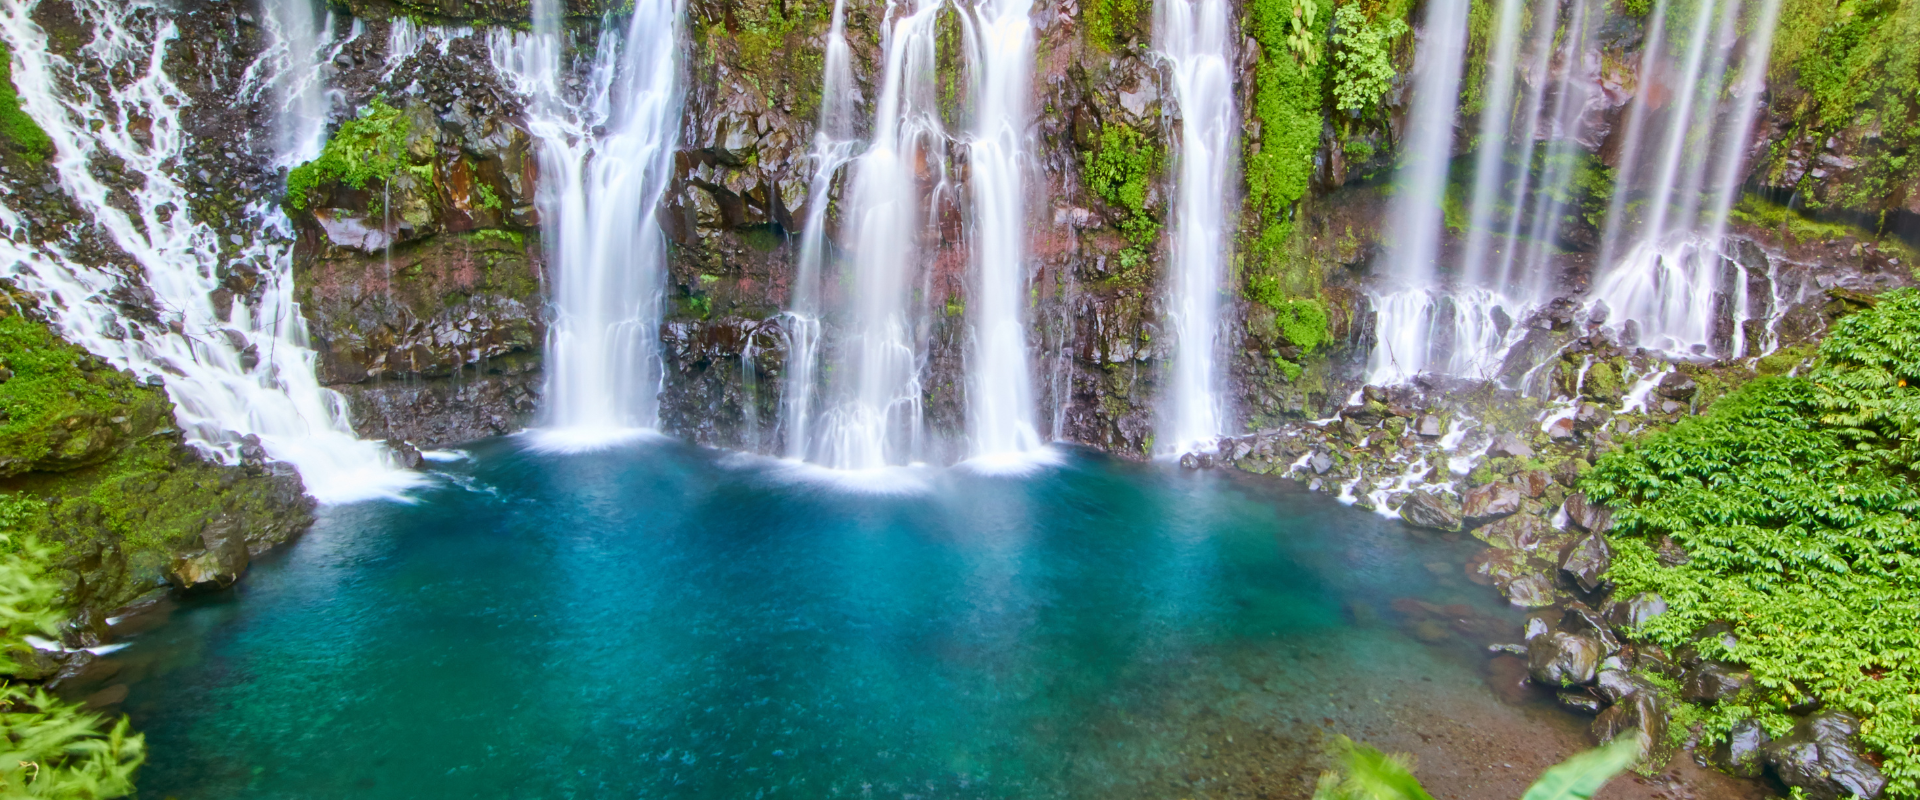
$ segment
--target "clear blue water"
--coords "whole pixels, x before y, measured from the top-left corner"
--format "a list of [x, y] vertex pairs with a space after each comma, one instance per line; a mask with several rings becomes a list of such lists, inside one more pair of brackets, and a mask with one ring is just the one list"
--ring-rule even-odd
[[[883, 496], [834, 488], [783, 464], [656, 442], [590, 455], [539, 455], [504, 439], [478, 444], [413, 505], [378, 503], [331, 509], [299, 543], [259, 562], [236, 592], [186, 602], [114, 657], [133, 692], [124, 706], [151, 746], [142, 797], [401, 798], [536, 797], [1154, 797], [1210, 781], [1216, 758], [1262, 759], [1258, 769], [1306, 768], [1316, 737], [1331, 729], [1394, 727], [1392, 686], [1437, 679], [1467, 703], [1490, 704], [1471, 657], [1454, 658], [1403, 633], [1389, 605], [1405, 596], [1491, 608], [1492, 592], [1457, 580], [1462, 544], [1420, 540], [1372, 515], [1244, 476], [1187, 472], [1078, 454], [1028, 477], [988, 477], [956, 469], [919, 472], [922, 489]], [[1387, 693], [1369, 700], [1341, 694], [1358, 685]]]

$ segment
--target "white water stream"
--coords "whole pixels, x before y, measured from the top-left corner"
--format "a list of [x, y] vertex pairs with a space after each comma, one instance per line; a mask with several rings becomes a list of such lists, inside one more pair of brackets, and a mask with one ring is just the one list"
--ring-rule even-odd
[[931, 221], [930, 194], [946, 188], [946, 138], [939, 118], [936, 76], [937, 21], [944, 0], [918, 0], [910, 11], [888, 4], [889, 20], [881, 43], [884, 55], [869, 147], [852, 163], [852, 191], [842, 220], [852, 263], [846, 327], [835, 349], [828, 390], [831, 403], [816, 451], [817, 459], [832, 468], [863, 470], [907, 463], [915, 454], [922, 422], [921, 358], [914, 326], [911, 290], [923, 256], [918, 240]]
[[1027, 274], [1025, 189], [1034, 39], [1030, 0], [982, 0], [962, 17], [967, 35], [973, 112], [967, 147], [971, 201], [971, 248], [975, 278], [969, 310], [973, 344], [968, 370], [968, 422], [970, 455], [975, 461], [1016, 459], [1045, 448], [1034, 424], [1034, 405], [1026, 333]]
[[655, 214], [669, 178], [681, 109], [677, 70], [682, 8], [677, 0], [637, 0], [623, 31], [610, 16], [600, 33], [591, 63], [569, 64], [559, 0], [535, 0], [533, 32], [489, 31], [489, 44], [496, 70], [530, 100], [526, 124], [539, 143], [540, 182], [536, 199], [553, 284], [547, 362], [546, 426], [534, 435], [543, 447], [566, 450], [592, 448], [628, 439], [655, 426], [662, 371], [658, 332], [664, 299], [665, 240]]
[[1175, 201], [1170, 236], [1167, 323], [1174, 341], [1172, 367], [1155, 448], [1162, 454], [1184, 453], [1210, 443], [1227, 428], [1216, 365], [1220, 296], [1225, 286], [1231, 174], [1238, 134], [1229, 57], [1230, 33], [1229, 12], [1226, 0], [1158, 0], [1155, 5], [1155, 46], [1172, 76], [1172, 95], [1178, 115], [1178, 134], [1174, 160]]
[[[32, 0], [5, 0], [0, 29], [10, 46], [21, 106], [53, 139], [59, 187], [137, 266], [135, 276], [75, 259], [75, 239], [33, 242], [26, 237], [22, 212], [0, 200], [0, 270], [37, 296], [65, 337], [145, 379], [164, 381], [187, 441], [214, 459], [236, 464], [253, 436], [268, 457], [294, 465], [311, 495], [326, 504], [396, 496], [422, 478], [394, 466], [386, 447], [354, 437], [342, 398], [319, 385], [291, 280], [291, 228], [276, 206], [260, 202], [245, 210], [253, 230], [223, 234], [192, 215], [190, 199], [201, 192], [189, 183], [188, 137], [180, 112], [192, 99], [162, 68], [178, 29], [154, 3], [72, 0], [73, 11], [95, 34], [72, 61], [50, 50], [48, 35], [31, 20]], [[324, 33], [313, 7], [273, 6], [267, 16], [270, 44], [234, 92], [242, 101], [267, 92], [279, 111], [272, 141], [274, 163], [288, 165], [315, 153], [325, 102], [317, 77]], [[224, 320], [211, 297], [235, 265], [258, 270], [257, 301], [237, 297]], [[150, 289], [162, 325], [147, 325], [124, 317], [109, 294], [132, 283]], [[126, 193], [131, 203], [109, 203], [114, 190], [89, 168], [94, 159], [117, 160], [141, 180]]]

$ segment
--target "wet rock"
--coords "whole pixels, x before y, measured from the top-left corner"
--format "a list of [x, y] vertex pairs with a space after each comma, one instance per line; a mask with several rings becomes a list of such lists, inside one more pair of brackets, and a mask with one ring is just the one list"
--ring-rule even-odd
[[1569, 494], [1563, 506], [1570, 524], [1579, 530], [1592, 533], [1604, 533], [1611, 528], [1611, 510], [1603, 506], [1589, 501], [1584, 493]]
[[1468, 491], [1464, 499], [1462, 514], [1467, 525], [1476, 527], [1513, 514], [1521, 508], [1520, 492], [1510, 483], [1501, 482], [1480, 486]]
[[1617, 736], [1627, 733], [1639, 734], [1647, 742], [1657, 744], [1665, 740], [1668, 719], [1667, 702], [1657, 690], [1643, 686], [1625, 696], [1601, 713], [1592, 724], [1593, 736], [1602, 744], [1613, 741]]
[[1577, 540], [1568, 550], [1561, 560], [1560, 571], [1584, 592], [1594, 592], [1603, 584], [1605, 572], [1610, 568], [1611, 554], [1610, 549], [1603, 537], [1595, 533]]
[[1769, 738], [1765, 730], [1755, 719], [1744, 719], [1735, 723], [1729, 732], [1727, 738], [1714, 747], [1710, 757], [1714, 764], [1723, 770], [1738, 777], [1749, 778], [1758, 778], [1765, 767], [1765, 751]]
[[1596, 715], [1602, 712], [1606, 706], [1600, 699], [1586, 692], [1575, 692], [1563, 691], [1556, 694], [1556, 700], [1561, 707], [1580, 713]]
[[1665, 398], [1682, 401], [1689, 399], [1697, 392], [1698, 384], [1690, 377], [1683, 373], [1677, 371], [1668, 374], [1660, 381], [1655, 390], [1657, 394]]
[[58, 674], [63, 666], [56, 653], [30, 647], [7, 653], [5, 662], [0, 662], [0, 672], [19, 680], [34, 682], [44, 681]]
[[1566, 418], [1559, 418], [1549, 424], [1546, 431], [1549, 438], [1556, 442], [1569, 442], [1575, 437], [1575, 420]]
[[1521, 473], [1515, 477], [1515, 485], [1528, 499], [1540, 499], [1552, 483], [1552, 479], [1545, 470], [1529, 470]]
[[1415, 432], [1419, 435], [1426, 438], [1436, 438], [1442, 436], [1444, 432], [1442, 423], [1438, 416], [1428, 413], [1423, 413], [1415, 420]]
[[1551, 582], [1545, 574], [1532, 573], [1517, 577], [1505, 586], [1505, 591], [1511, 603], [1521, 607], [1540, 607], [1550, 605], [1555, 601]]
[[1851, 740], [1859, 728], [1858, 720], [1843, 712], [1829, 711], [1807, 717], [1799, 722], [1789, 736], [1769, 744], [1764, 749], [1766, 763], [1784, 784], [1804, 790], [1813, 800], [1836, 800], [1850, 796], [1871, 800], [1880, 796], [1887, 781], [1877, 768], [1860, 757]]
[[1627, 670], [1607, 665], [1597, 671], [1594, 686], [1594, 693], [1607, 702], [1614, 703], [1637, 692], [1653, 690], [1651, 685], [1640, 679], [1636, 678]]
[[1630, 632], [1638, 629], [1654, 617], [1664, 613], [1669, 609], [1662, 597], [1655, 593], [1642, 592], [1627, 600], [1613, 603], [1607, 609], [1607, 620], [1615, 629], [1625, 632]]
[[1674, 567], [1688, 563], [1691, 559], [1682, 546], [1670, 536], [1662, 536], [1656, 547], [1656, 558], [1663, 566]]
[[202, 537], [205, 548], [179, 556], [173, 561], [167, 572], [168, 582], [184, 591], [206, 591], [224, 589], [236, 582], [248, 568], [249, 558], [246, 542], [240, 534], [213, 525]]
[[1455, 531], [1461, 529], [1461, 519], [1458, 512], [1450, 507], [1449, 503], [1441, 497], [1432, 493], [1423, 491], [1415, 491], [1408, 494], [1398, 512], [1401, 519], [1408, 524], [1417, 527], [1448, 531]]
[[1473, 535], [1495, 548], [1532, 553], [1540, 548], [1543, 543], [1553, 540], [1557, 533], [1545, 520], [1531, 514], [1514, 514], [1473, 529]]
[[1684, 671], [1682, 680], [1681, 695], [1684, 700], [1710, 704], [1734, 697], [1752, 683], [1751, 674], [1724, 662], [1716, 661], [1704, 661]]
[[1582, 469], [1588, 464], [1582, 459], [1575, 458], [1564, 460], [1554, 467], [1553, 479], [1564, 487], [1571, 489], [1577, 485]]
[[407, 441], [390, 442], [387, 444], [394, 455], [397, 464], [406, 469], [420, 469], [424, 462], [424, 457], [419, 449]]
[[1599, 661], [1603, 656], [1602, 645], [1595, 637], [1563, 631], [1554, 631], [1530, 640], [1528, 658], [1530, 675], [1536, 683], [1551, 687], [1566, 687], [1590, 684], [1594, 681]]
[[1597, 429], [1607, 421], [1609, 415], [1606, 409], [1596, 403], [1581, 403], [1572, 422], [1574, 429], [1583, 432], [1590, 432]]
[[1531, 458], [1534, 454], [1533, 448], [1514, 433], [1503, 433], [1494, 437], [1487, 452], [1489, 457], [1504, 457]]
[[1317, 475], [1323, 475], [1333, 468], [1334, 463], [1330, 455], [1324, 451], [1316, 451], [1309, 460], [1308, 465]]
[[1601, 615], [1582, 603], [1576, 601], [1568, 603], [1563, 613], [1559, 628], [1569, 633], [1591, 636], [1601, 643], [1605, 656], [1610, 657], [1621, 651], [1621, 642], [1606, 623]]

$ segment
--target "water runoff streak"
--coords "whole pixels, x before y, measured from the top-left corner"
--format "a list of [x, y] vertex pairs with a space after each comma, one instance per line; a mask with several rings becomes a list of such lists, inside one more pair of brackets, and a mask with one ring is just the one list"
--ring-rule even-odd
[[917, 238], [930, 222], [930, 205], [915, 167], [925, 166], [941, 189], [946, 182], [945, 136], [939, 118], [936, 86], [937, 22], [944, 0], [920, 0], [887, 25], [882, 41], [883, 63], [869, 146], [851, 166], [853, 184], [843, 223], [853, 261], [845, 332], [834, 349], [827, 410], [816, 455], [825, 465], [836, 469], [865, 470], [907, 463], [915, 451], [922, 420], [919, 352], [914, 340], [909, 279], [918, 260]]
[[[315, 499], [328, 503], [397, 496], [421, 477], [395, 467], [385, 447], [354, 436], [342, 397], [319, 386], [291, 278], [291, 226], [275, 204], [260, 202], [246, 209], [253, 235], [221, 234], [194, 216], [184, 177], [187, 137], [179, 113], [192, 99], [160, 66], [177, 30], [154, 3], [73, 0], [73, 11], [95, 36], [71, 61], [48, 50], [49, 36], [31, 20], [32, 0], [6, 0], [0, 7], [0, 32], [12, 48], [14, 75], [22, 107], [51, 137], [57, 154], [51, 159], [62, 189], [138, 267], [127, 275], [75, 260], [75, 239], [32, 241], [22, 214], [0, 201], [0, 271], [44, 300], [52, 321], [68, 339], [149, 381], [164, 381], [187, 441], [209, 457], [236, 464], [255, 440], [268, 457], [294, 465]], [[269, 45], [236, 92], [242, 102], [269, 101], [275, 113], [273, 156], [282, 167], [313, 156], [326, 109], [319, 68], [328, 53], [312, 6], [275, 3], [266, 13]], [[144, 179], [129, 193], [131, 204], [109, 202], [110, 189], [89, 168], [95, 158], [116, 160]], [[212, 298], [229, 269], [256, 269], [261, 277], [257, 297], [236, 298], [230, 310], [217, 311]], [[161, 318], [158, 326], [123, 317], [111, 295], [144, 286]]]
[[845, 0], [836, 0], [827, 39], [822, 86], [820, 116], [810, 155], [815, 171], [808, 185], [793, 295], [784, 321], [788, 336], [788, 365], [781, 413], [785, 429], [787, 458], [804, 461], [809, 455], [815, 398], [819, 381], [819, 355], [821, 340], [821, 281], [828, 253], [825, 228], [834, 182], [842, 167], [850, 161], [858, 143], [853, 134], [853, 112], [859, 100], [852, 70], [851, 53], [845, 37]]
[[1157, 448], [1161, 453], [1182, 453], [1209, 442], [1226, 428], [1216, 367], [1219, 296], [1225, 281], [1227, 211], [1232, 153], [1237, 137], [1231, 73], [1228, 63], [1229, 11], [1225, 0], [1159, 0], [1155, 6], [1155, 46], [1170, 67], [1179, 118], [1178, 150], [1175, 155], [1175, 206], [1169, 255], [1168, 318], [1175, 346], [1166, 405], [1162, 408]]
[[552, 319], [549, 326], [546, 426], [533, 433], [539, 447], [560, 450], [590, 449], [626, 441], [655, 425], [662, 370], [657, 336], [663, 298], [665, 239], [654, 215], [669, 175], [681, 105], [676, 79], [681, 15], [677, 0], [637, 0], [623, 32], [612, 15], [605, 19], [590, 63], [568, 63], [559, 0], [535, 0], [531, 33], [493, 30], [488, 41], [496, 71], [530, 99], [527, 124], [540, 146], [541, 181], [536, 199], [553, 282]]
[[[1708, 0], [1685, 8], [1660, 0], [1652, 13], [1637, 93], [1632, 102], [1617, 184], [1602, 240], [1602, 269], [1591, 298], [1631, 343], [1678, 354], [1736, 356], [1769, 348], [1771, 342], [1749, 340], [1746, 323], [1753, 315], [1745, 267], [1722, 251], [1727, 216], [1740, 185], [1753, 126], [1761, 102], [1779, 0]], [[1714, 330], [1722, 303], [1732, 311], [1732, 330]]]
[[1028, 361], [1024, 307], [1027, 294], [1025, 231], [1024, 174], [1034, 42], [1030, 0], [981, 0], [964, 16], [973, 104], [972, 128], [967, 143], [972, 210], [970, 231], [976, 286], [970, 307], [973, 340], [968, 387], [970, 454], [975, 464], [1019, 463], [1045, 447], [1034, 425], [1034, 405]]

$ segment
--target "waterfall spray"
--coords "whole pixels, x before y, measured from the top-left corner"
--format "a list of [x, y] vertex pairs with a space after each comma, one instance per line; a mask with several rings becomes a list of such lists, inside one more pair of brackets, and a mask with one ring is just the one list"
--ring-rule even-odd
[[916, 174], [917, 164], [939, 173], [935, 180], [945, 183], [945, 136], [939, 119], [936, 86], [936, 22], [944, 0], [918, 0], [912, 11], [891, 22], [883, 39], [884, 60], [870, 146], [852, 165], [852, 192], [846, 215], [853, 261], [851, 308], [843, 340], [837, 343], [831, 397], [818, 454], [821, 461], [836, 469], [872, 469], [908, 461], [921, 424], [920, 354], [914, 340], [910, 303], [910, 278], [919, 253], [916, 240], [929, 221], [930, 206]]
[[[0, 204], [0, 224], [9, 234], [0, 244], [0, 270], [40, 297], [63, 335], [121, 368], [165, 384], [187, 441], [211, 458], [236, 464], [251, 436], [269, 456], [297, 467], [312, 496], [328, 503], [397, 496], [420, 476], [394, 467], [385, 447], [354, 437], [342, 398], [319, 385], [303, 319], [293, 298], [290, 225], [274, 203], [256, 202], [245, 210], [253, 236], [223, 235], [192, 215], [191, 193], [181, 177], [187, 142], [179, 111], [192, 100], [160, 67], [177, 30], [152, 3], [72, 0], [73, 11], [95, 35], [72, 61], [50, 52], [48, 35], [31, 20], [31, 0], [5, 0], [0, 29], [14, 52], [14, 74], [22, 108], [50, 135], [56, 151], [51, 161], [63, 190], [138, 266], [138, 274], [122, 276], [71, 257], [72, 241], [28, 242], [20, 214]], [[317, 87], [321, 36], [312, 7], [274, 8], [269, 14], [267, 54], [250, 68], [237, 96], [246, 101], [270, 93], [275, 112], [276, 163], [285, 165], [314, 154], [324, 101]], [[230, 266], [258, 269], [261, 279], [257, 299], [238, 300], [222, 315], [211, 298]], [[88, 168], [95, 157], [116, 159], [144, 181], [129, 193], [131, 207], [110, 201], [111, 189]], [[153, 326], [124, 317], [110, 296], [132, 283], [150, 290], [162, 324]]]
[[638, 0], [623, 33], [608, 18], [578, 91], [568, 91], [559, 0], [536, 0], [531, 34], [494, 30], [488, 40], [497, 71], [530, 99], [527, 127], [540, 144], [541, 180], [536, 200], [553, 281], [552, 315], [549, 327], [546, 426], [535, 439], [550, 449], [595, 448], [627, 439], [654, 426], [662, 371], [658, 334], [663, 298], [665, 239], [654, 214], [669, 178], [681, 104], [676, 78], [681, 16], [678, 0]]
[[966, 15], [974, 107], [973, 123], [968, 142], [969, 185], [972, 199], [971, 241], [976, 287], [970, 306], [973, 342], [968, 385], [968, 419], [971, 455], [975, 460], [1017, 458], [1045, 447], [1033, 423], [1034, 405], [1028, 361], [1024, 307], [1026, 303], [1025, 190], [1024, 172], [1034, 40], [1030, 0], [982, 0]]
[[1181, 453], [1210, 441], [1227, 427], [1218, 392], [1216, 366], [1219, 297], [1225, 283], [1226, 237], [1230, 173], [1237, 134], [1231, 72], [1228, 64], [1229, 14], [1225, 0], [1159, 0], [1155, 6], [1155, 46], [1170, 68], [1179, 116], [1178, 150], [1175, 155], [1176, 202], [1171, 234], [1167, 315], [1175, 346], [1166, 406], [1162, 409], [1157, 448], [1161, 453]]

